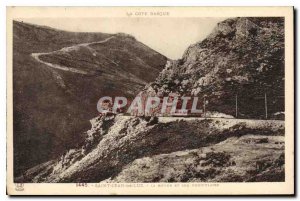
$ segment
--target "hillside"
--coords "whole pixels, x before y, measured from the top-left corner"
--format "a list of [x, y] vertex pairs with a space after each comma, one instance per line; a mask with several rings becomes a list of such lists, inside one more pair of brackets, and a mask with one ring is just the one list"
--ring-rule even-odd
[[[80, 134], [90, 126], [88, 120], [97, 115], [96, 104], [99, 98], [105, 95], [111, 96], [120, 95], [132, 97], [149, 82], [154, 80], [168, 59], [136, 40], [131, 36], [124, 34], [87, 33], [77, 33], [57, 30], [51, 28], [14, 21], [13, 28], [13, 89], [14, 111], [14, 153], [15, 175], [19, 175], [22, 171], [42, 162], [55, 158], [65, 150], [81, 145], [85, 139]], [[75, 73], [77, 72], [88, 72], [86, 73]], [[74, 69], [69, 71], [65, 69]]]
[[128, 182], [176, 182], [199, 181], [284, 181], [284, 175], [284, 121], [273, 120], [244, 120], [222, 119], [172, 118], [160, 117], [157, 122], [152, 118], [120, 116], [98, 117], [91, 120], [92, 128], [85, 133], [86, 137], [84, 145], [78, 149], [71, 149], [59, 158], [37, 166], [28, 170], [20, 177], [15, 180], [21, 182]]
[[[77, 133], [73, 136], [82, 136], [83, 141], [76, 147], [68, 149], [58, 157], [35, 166], [25, 171], [18, 177], [14, 179], [18, 182], [160, 182], [280, 182], [285, 181], [285, 143], [285, 122], [276, 118], [276, 113], [284, 114], [284, 55], [284, 23], [283, 18], [232, 18], [219, 23], [214, 30], [206, 39], [188, 47], [182, 58], [176, 61], [168, 61], [156, 80], [148, 84], [135, 95], [156, 96], [168, 96], [171, 92], [176, 94], [197, 96], [201, 98], [206, 97], [206, 108], [210, 118], [190, 117], [163, 117], [111, 115], [104, 115], [91, 118], [91, 129]], [[32, 57], [49, 66], [62, 68], [64, 73], [71, 71], [78, 75], [95, 77], [102, 73], [96, 70], [94, 63], [104, 61], [108, 64], [115, 65], [104, 58], [110, 55], [104, 52], [102, 59], [93, 58], [89, 52], [96, 53], [108, 44], [113, 47], [118, 46], [115, 37], [124, 37], [132, 43], [133, 39], [123, 35], [109, 36], [94, 43], [89, 42], [67, 48], [60, 48], [56, 51], [49, 53], [36, 54]], [[88, 54], [83, 58], [89, 58], [85, 63], [78, 62], [72, 63], [69, 58], [76, 58], [83, 54]], [[131, 78], [142, 78], [142, 72], [137, 72], [125, 75]], [[110, 68], [101, 68], [103, 72], [115, 76], [114, 71]], [[265, 120], [265, 101], [267, 102], [269, 119]], [[238, 118], [234, 118], [236, 105], [238, 99]], [[144, 58], [143, 65], [147, 66], [148, 60]], [[93, 60], [93, 64], [88, 63]]]
[[206, 109], [210, 111], [216, 111], [235, 116], [235, 111], [236, 97], [238, 100], [238, 118], [265, 118], [265, 112], [264, 97], [267, 96], [268, 114], [269, 118], [273, 118], [278, 112], [284, 112], [284, 22], [284, 18], [232, 18], [219, 23], [208, 37], [201, 41], [188, 47], [183, 56], [180, 60], [169, 62], [156, 81], [146, 88], [146, 90], [166, 95], [171, 92], [186, 95], [198, 96], [202, 99], [206, 95]]

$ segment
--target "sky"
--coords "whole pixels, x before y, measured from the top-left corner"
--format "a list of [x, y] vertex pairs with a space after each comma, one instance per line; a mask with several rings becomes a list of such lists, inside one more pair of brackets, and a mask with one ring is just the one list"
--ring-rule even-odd
[[206, 36], [209, 35], [218, 22], [224, 20], [224, 18], [75, 18], [28, 18], [24, 19], [17, 19], [29, 23], [47, 26], [62, 30], [78, 32], [93, 32], [114, 33], [123, 32], [134, 36], [139, 41], [171, 59], [177, 59], [181, 58], [184, 52], [188, 47], [190, 45], [205, 39]]

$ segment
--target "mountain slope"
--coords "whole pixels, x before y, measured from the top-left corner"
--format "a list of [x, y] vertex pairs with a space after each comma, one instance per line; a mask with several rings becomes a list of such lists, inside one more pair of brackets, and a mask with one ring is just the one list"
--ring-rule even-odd
[[[131, 36], [123, 34], [83, 33], [76, 33], [58, 30], [46, 27], [38, 26], [15, 21], [13, 25], [13, 88], [14, 110], [14, 153], [15, 175], [19, 175], [24, 170], [34, 165], [50, 159], [60, 154], [65, 150], [75, 146], [79, 146], [84, 140], [80, 134], [90, 126], [88, 120], [97, 115], [96, 104], [99, 98], [105, 95], [111, 96], [118, 95], [133, 97], [147, 83], [154, 80], [166, 62], [166, 58], [143, 44], [137, 41]], [[80, 72], [87, 71], [87, 75], [52, 67], [56, 65], [76, 69]]]
[[[235, 107], [235, 103], [232, 97], [238, 97], [239, 103], [239, 117], [253, 117], [257, 119], [190, 118], [160, 117], [99, 116], [91, 120], [92, 128], [82, 133], [84, 140], [77, 148], [70, 149], [59, 157], [36, 166], [24, 172], [22, 176], [16, 178], [16, 182], [208, 182], [268, 182], [272, 181], [281, 182], [285, 180], [284, 159], [284, 137], [285, 129], [283, 120], [261, 120], [263, 108], [264, 94], [268, 95], [269, 114], [284, 111], [284, 101], [279, 97], [284, 96], [284, 49], [283, 18], [233, 18], [219, 23], [215, 30], [204, 40], [189, 47], [181, 60], [168, 62], [164, 69], [156, 80], [147, 86], [142, 92], [150, 96], [161, 94], [166, 96], [173, 92], [183, 95], [206, 96], [208, 101], [207, 108], [213, 115], [215, 111], [233, 115]], [[40, 57], [47, 62], [51, 58], [57, 64], [94, 74], [94, 66], [75, 66], [61, 61], [72, 53], [72, 48], [66, 52], [61, 50], [50, 57]], [[107, 69], [103, 69], [107, 72], [114, 73]]]

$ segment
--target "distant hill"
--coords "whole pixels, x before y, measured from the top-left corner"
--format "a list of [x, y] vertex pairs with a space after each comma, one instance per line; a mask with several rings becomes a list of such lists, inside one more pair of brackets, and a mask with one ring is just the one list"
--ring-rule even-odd
[[[119, 95], [132, 97], [149, 82], [154, 80], [166, 63], [167, 58], [134, 39], [134, 37], [124, 34], [86, 33], [77, 33], [57, 30], [52, 28], [14, 21], [13, 26], [13, 89], [14, 111], [14, 157], [15, 175], [32, 166], [57, 156], [65, 150], [79, 145], [84, 141], [80, 133], [89, 127], [89, 120], [97, 115], [96, 104], [100, 97], [106, 95], [110, 96]], [[67, 71], [63, 69], [75, 69], [75, 71]], [[75, 73], [79, 71], [88, 73]], [[52, 68], [54, 66], [63, 68]]]

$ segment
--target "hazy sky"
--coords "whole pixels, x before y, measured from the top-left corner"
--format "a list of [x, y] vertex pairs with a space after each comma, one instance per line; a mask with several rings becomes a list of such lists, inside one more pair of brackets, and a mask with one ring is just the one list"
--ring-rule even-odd
[[138, 40], [155, 50], [172, 59], [176, 59], [180, 58], [188, 46], [202, 40], [211, 32], [218, 22], [224, 20], [224, 18], [76, 18], [78, 19], [70, 18], [28, 18], [26, 19], [17, 19], [27, 22], [35, 24], [48, 26], [63, 30], [79, 32], [98, 32], [111, 33], [124, 32], [133, 35]]

